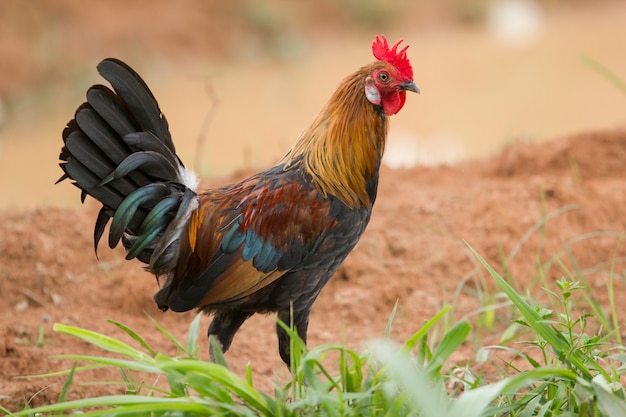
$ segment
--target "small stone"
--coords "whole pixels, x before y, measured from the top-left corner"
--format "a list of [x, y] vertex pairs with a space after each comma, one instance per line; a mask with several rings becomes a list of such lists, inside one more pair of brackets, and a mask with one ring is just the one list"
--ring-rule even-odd
[[63, 299], [63, 298], [61, 295], [54, 293], [51, 295], [51, 299], [54, 305], [59, 305], [62, 303]]
[[23, 300], [19, 302], [13, 307], [16, 312], [21, 312], [26, 310], [29, 306], [29, 305], [28, 301], [24, 300]]

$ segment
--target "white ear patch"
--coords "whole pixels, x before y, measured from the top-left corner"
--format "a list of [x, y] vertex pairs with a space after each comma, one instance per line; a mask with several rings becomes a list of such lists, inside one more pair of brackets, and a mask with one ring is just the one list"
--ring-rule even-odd
[[381, 103], [381, 99], [380, 94], [378, 90], [375, 86], [369, 84], [365, 84], [365, 94], [369, 102], [370, 102], [375, 105], [380, 105]]

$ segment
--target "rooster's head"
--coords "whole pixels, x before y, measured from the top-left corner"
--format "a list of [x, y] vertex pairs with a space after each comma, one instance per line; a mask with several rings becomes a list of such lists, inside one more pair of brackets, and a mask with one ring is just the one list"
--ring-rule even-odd
[[420, 93], [419, 89], [413, 80], [413, 71], [409, 60], [406, 55], [407, 45], [398, 52], [398, 48], [402, 40], [398, 41], [394, 46], [390, 48], [387, 40], [384, 35], [377, 36], [372, 46], [372, 50], [374, 57], [378, 59], [371, 72], [367, 77], [365, 83], [365, 93], [367, 98], [372, 104], [381, 106], [387, 115], [392, 115], [397, 113], [404, 105], [406, 98], [406, 91], [410, 91]]

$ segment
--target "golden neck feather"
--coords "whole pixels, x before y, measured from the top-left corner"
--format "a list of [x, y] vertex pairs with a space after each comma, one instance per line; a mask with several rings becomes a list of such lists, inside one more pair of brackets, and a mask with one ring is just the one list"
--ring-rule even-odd
[[311, 175], [318, 190], [325, 195], [333, 195], [349, 207], [368, 206], [372, 204], [367, 188], [367, 183], [376, 175], [384, 149], [387, 130], [387, 118], [382, 111], [377, 111], [364, 94], [365, 79], [374, 67], [370, 65], [362, 68], [344, 80], [322, 111], [309, 127], [301, 135], [297, 142], [280, 161], [289, 169], [302, 164], [307, 173]]

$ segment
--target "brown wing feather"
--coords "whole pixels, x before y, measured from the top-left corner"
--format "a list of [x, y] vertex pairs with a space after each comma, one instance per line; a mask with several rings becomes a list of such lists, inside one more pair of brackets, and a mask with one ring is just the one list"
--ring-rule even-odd
[[286, 271], [281, 271], [275, 270], [269, 273], [259, 271], [253, 265], [253, 261], [241, 261], [241, 254], [232, 258], [237, 260], [214, 281], [212, 288], [201, 300], [200, 305], [215, 305], [231, 303], [237, 303], [237, 301], [243, 301], [249, 296], [272, 283], [284, 275]]
[[208, 308], [225, 304], [244, 302], [246, 298], [266, 287], [300, 264], [315, 249], [327, 232], [337, 223], [329, 214], [329, 202], [294, 170], [285, 171], [278, 167], [228, 187], [209, 190], [199, 196], [199, 205], [191, 216], [187, 230], [181, 236], [179, 256], [177, 266], [156, 298], [159, 305], [178, 311], [183, 311], [198, 307]]

